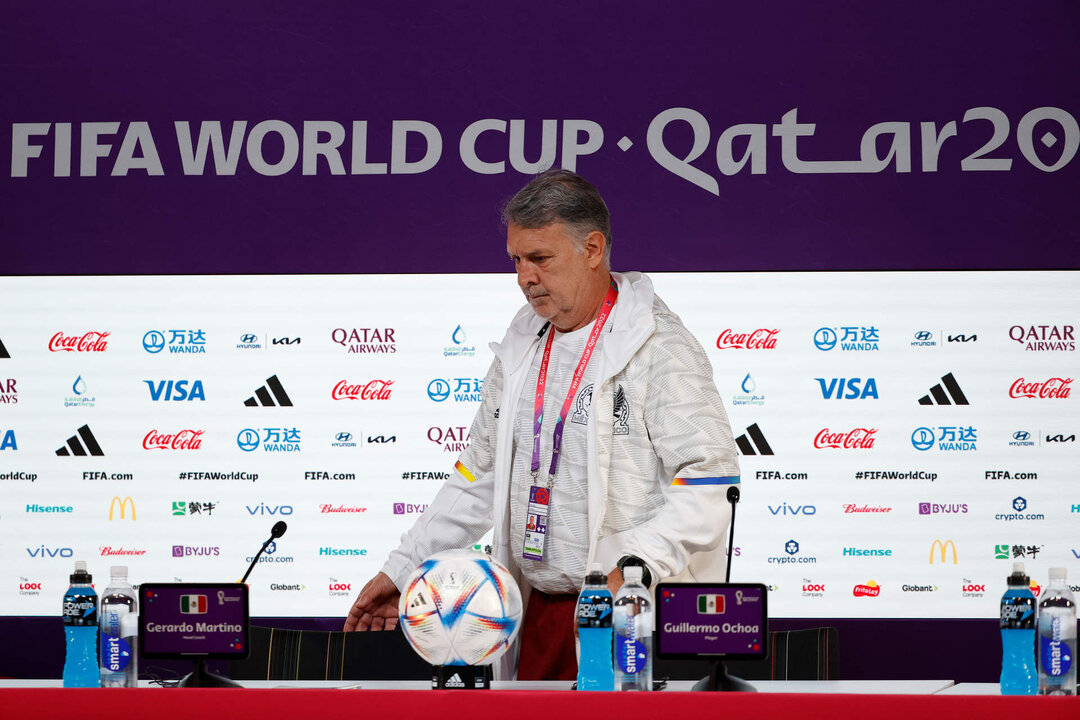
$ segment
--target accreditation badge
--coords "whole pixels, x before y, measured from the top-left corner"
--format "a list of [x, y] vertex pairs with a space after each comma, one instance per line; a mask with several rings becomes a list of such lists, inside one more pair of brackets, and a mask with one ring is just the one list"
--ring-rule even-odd
[[524, 533], [523, 558], [539, 561], [544, 560], [544, 550], [549, 514], [551, 489], [547, 487], [533, 485], [530, 486]]

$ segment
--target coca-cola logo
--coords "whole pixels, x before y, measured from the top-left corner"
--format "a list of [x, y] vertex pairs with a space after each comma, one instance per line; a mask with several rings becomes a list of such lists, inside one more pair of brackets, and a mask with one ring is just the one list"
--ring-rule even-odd
[[364, 383], [351, 384], [345, 380], [339, 381], [332, 390], [332, 399], [337, 400], [347, 399], [352, 400], [390, 400], [392, 380], [375, 379]]
[[865, 428], [859, 427], [846, 432], [834, 432], [827, 428], [821, 430], [814, 438], [814, 448], [855, 449], [870, 449], [874, 447], [876, 428]]
[[1041, 382], [1030, 382], [1021, 377], [1012, 383], [1009, 392], [1010, 398], [1034, 398], [1065, 399], [1070, 397], [1072, 378], [1053, 377]]
[[747, 333], [737, 333], [730, 329], [726, 329], [719, 334], [716, 344], [718, 349], [775, 349], [777, 342], [777, 336], [780, 330], [775, 329], [760, 328]]
[[201, 440], [204, 430], [184, 429], [175, 433], [167, 434], [159, 433], [157, 429], [153, 429], [144, 437], [143, 444], [144, 449], [177, 450], [196, 450], [201, 449]]
[[877, 597], [880, 593], [880, 587], [875, 581], [871, 581], [866, 584], [859, 584], [854, 586], [853, 591], [853, 596], [858, 597]]
[[107, 339], [111, 333], [107, 332], [91, 331], [79, 336], [69, 336], [60, 331], [50, 338], [48, 347], [51, 352], [104, 352], [107, 348]]

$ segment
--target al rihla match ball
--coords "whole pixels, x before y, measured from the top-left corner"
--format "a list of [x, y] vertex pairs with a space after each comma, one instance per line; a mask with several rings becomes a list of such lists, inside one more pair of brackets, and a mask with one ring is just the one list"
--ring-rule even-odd
[[520, 592], [510, 573], [490, 556], [471, 550], [462, 549], [441, 552], [424, 561], [409, 578], [399, 601], [400, 623], [409, 642], [417, 653], [433, 665], [486, 665], [492, 663], [508, 649], [519, 629], [523, 610]]

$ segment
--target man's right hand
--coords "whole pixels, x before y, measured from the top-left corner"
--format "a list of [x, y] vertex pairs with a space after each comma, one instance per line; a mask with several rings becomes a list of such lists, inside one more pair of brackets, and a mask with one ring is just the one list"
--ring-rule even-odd
[[364, 586], [350, 610], [344, 625], [344, 631], [395, 630], [398, 623], [398, 608], [400, 593], [394, 584], [385, 573], [380, 572]]

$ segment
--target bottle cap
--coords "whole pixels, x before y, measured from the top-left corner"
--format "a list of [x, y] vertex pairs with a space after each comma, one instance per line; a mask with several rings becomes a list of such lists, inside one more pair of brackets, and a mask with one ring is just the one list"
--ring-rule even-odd
[[92, 584], [92, 577], [87, 570], [87, 565], [85, 561], [75, 561], [75, 570], [69, 577], [69, 582], [72, 584]]
[[111, 578], [115, 580], [126, 580], [128, 575], [128, 570], [127, 566], [110, 566], [110, 572]]
[[1064, 581], [1067, 577], [1067, 572], [1066, 568], [1062, 567], [1053, 567], [1049, 569], [1049, 577], [1051, 581], [1058, 580]]
[[602, 565], [599, 563], [591, 563], [585, 582], [589, 585], [606, 585], [607, 581], [607, 577], [602, 570]]
[[628, 565], [623, 568], [623, 576], [626, 583], [636, 583], [640, 584], [642, 579], [642, 567], [640, 566]]
[[1024, 586], [1026, 587], [1030, 585], [1030, 578], [1024, 573], [1024, 566], [1022, 562], [1013, 562], [1013, 571], [1011, 575], [1007, 577], [1007, 583], [1009, 587], [1018, 586]]

